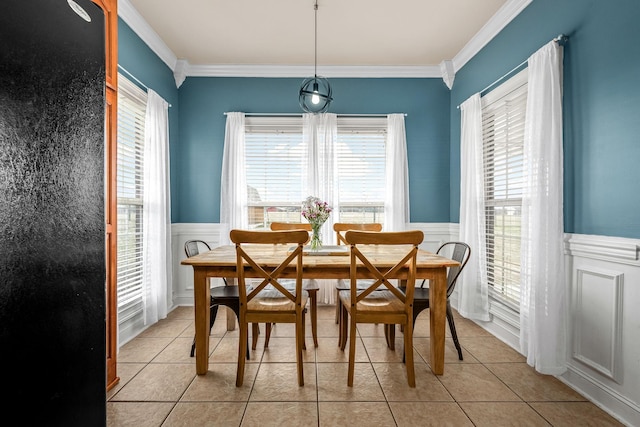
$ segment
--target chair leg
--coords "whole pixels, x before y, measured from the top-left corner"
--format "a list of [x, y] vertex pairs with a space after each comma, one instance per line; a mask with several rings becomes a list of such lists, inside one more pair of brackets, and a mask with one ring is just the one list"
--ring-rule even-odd
[[297, 371], [299, 386], [304, 386], [303, 355], [302, 349], [305, 348], [304, 342], [305, 338], [304, 333], [305, 318], [304, 314], [306, 309], [302, 311], [300, 321], [295, 323], [296, 337], [296, 353]]
[[194, 357], [195, 351], [196, 341], [194, 336], [193, 342], [191, 347], [190, 356], [190, 357]]
[[348, 333], [347, 333], [349, 325], [348, 320], [349, 322], [349, 315], [346, 307], [341, 304], [340, 333], [341, 338], [340, 347], [341, 350], [344, 351], [346, 346], [347, 341]]
[[339, 293], [338, 289], [335, 289], [336, 312], [335, 319], [335, 323], [338, 324], [339, 324], [340, 317], [341, 313], [340, 301], [339, 297]]
[[265, 340], [264, 347], [265, 349], [268, 348], [269, 343], [271, 334], [271, 332], [273, 325], [272, 323], [265, 323]]
[[[412, 332], [413, 334], [413, 330], [415, 327], [415, 323], [418, 316], [422, 310], [416, 310], [414, 309], [413, 313]], [[406, 355], [407, 354], [403, 355], [403, 363], [406, 363]]]
[[314, 347], [318, 348], [317, 329], [317, 290], [309, 293], [310, 304], [311, 320], [312, 334], [314, 343]]
[[347, 337], [343, 337], [342, 316], [342, 307], [341, 302], [338, 297], [338, 299], [336, 299], [337, 319], [339, 333], [338, 340], [338, 346], [343, 349], [343, 342], [346, 338]]
[[240, 388], [243, 384], [244, 373], [245, 367], [245, 356], [248, 345], [248, 325], [246, 321], [239, 321], [239, 331], [240, 329], [238, 357], [237, 367], [236, 386]]
[[450, 329], [453, 340], [459, 356], [459, 360], [463, 361], [463, 357], [461, 347], [459, 343], [455, 326], [452, 311], [449, 302], [447, 302], [446, 314]]
[[[238, 324], [240, 319], [239, 307], [235, 306], [228, 306], [235, 314], [238, 321]], [[250, 352], [248, 342], [248, 333], [247, 335], [246, 355], [246, 359], [249, 360], [250, 358]]]
[[[356, 324], [355, 317], [352, 315], [349, 316], [350, 321], [349, 352], [348, 377], [348, 386], [353, 387], [354, 378], [355, 362], [356, 335]], [[343, 315], [345, 314], [343, 311]], [[343, 321], [343, 323], [347, 323]]]
[[252, 323], [252, 342], [251, 349], [255, 351], [256, 349], [259, 333], [259, 324], [257, 323]]
[[[302, 311], [302, 322], [300, 327], [302, 335], [302, 349], [306, 351], [306, 322], [305, 315], [307, 312], [306, 306]], [[296, 332], [297, 334], [297, 329]]]
[[[415, 387], [415, 373], [413, 355], [413, 328], [412, 323], [409, 318], [404, 330], [404, 352], [405, 366], [407, 373], [408, 384], [411, 388]], [[393, 326], [395, 330], [395, 325], [390, 325]]]
[[219, 305], [218, 307], [217, 303], [216, 305], [212, 305], [210, 308], [210, 332], [209, 332], [211, 335], [211, 331], [214, 325], [215, 320], [217, 315]]
[[385, 337], [387, 344], [388, 348], [391, 350], [395, 350], [395, 324], [384, 324], [384, 329]]
[[[217, 304], [215, 305], [211, 305], [210, 308], [210, 327], [209, 334], [211, 334], [211, 331], [214, 325], [218, 310], [218, 306]], [[195, 353], [195, 336], [192, 344], [190, 353], [190, 357], [194, 357]]]

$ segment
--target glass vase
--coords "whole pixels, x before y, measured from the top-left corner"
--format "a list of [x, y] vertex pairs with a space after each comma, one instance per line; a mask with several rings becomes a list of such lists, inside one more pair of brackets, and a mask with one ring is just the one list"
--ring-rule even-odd
[[322, 242], [320, 230], [321, 229], [321, 225], [312, 225], [312, 234], [311, 239], [309, 245], [310, 245], [310, 249], [315, 251], [319, 250], [322, 246]]

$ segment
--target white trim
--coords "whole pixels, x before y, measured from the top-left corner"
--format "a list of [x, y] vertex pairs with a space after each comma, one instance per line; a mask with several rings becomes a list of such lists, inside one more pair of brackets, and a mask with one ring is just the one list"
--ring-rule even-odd
[[531, 0], [508, 0], [497, 12], [460, 51], [453, 59], [454, 71], [457, 72], [501, 31], [533, 1]]
[[129, 0], [118, 0], [118, 16], [124, 20], [127, 24], [148, 46], [173, 72], [178, 58], [146, 21]]
[[605, 383], [597, 379], [574, 365], [569, 365], [567, 372], [557, 378], [576, 391], [607, 413], [622, 423], [628, 426], [636, 426], [640, 425], [640, 406]]
[[[176, 55], [166, 44], [134, 7], [129, 0], [118, 0], [118, 14], [127, 24], [149, 47], [156, 55], [168, 65], [172, 72], [177, 72], [176, 68], [179, 63], [180, 69], [176, 79], [176, 87], [181, 85], [183, 76], [205, 77], [307, 77], [313, 73], [313, 66], [277, 65], [190, 65], [186, 59], [180, 59], [180, 64]], [[328, 77], [337, 78], [444, 78], [439, 64], [432, 66], [330, 66], [318, 67], [318, 74]], [[527, 6], [533, 0], [508, 0], [452, 60], [454, 74], [487, 44]]]
[[640, 246], [637, 239], [632, 239], [615, 237], [574, 234], [570, 234], [565, 237], [565, 245], [566, 251], [569, 255], [619, 263], [635, 266], [640, 266]]
[[[209, 77], [292, 77], [305, 78], [314, 73], [313, 66], [299, 65], [191, 65], [187, 63], [186, 76]], [[436, 66], [318, 66], [318, 75], [330, 78], [388, 78], [392, 77], [399, 78], [437, 78], [441, 77], [440, 67]]]

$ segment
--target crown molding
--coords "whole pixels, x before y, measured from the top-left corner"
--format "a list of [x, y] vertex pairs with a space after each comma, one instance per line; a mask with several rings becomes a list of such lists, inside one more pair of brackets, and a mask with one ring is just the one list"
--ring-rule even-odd
[[454, 71], [457, 72], [516, 17], [520, 13], [534, 0], [508, 0], [496, 13], [460, 51], [453, 59]]
[[[186, 60], [177, 57], [128, 0], [118, 0], [118, 14], [127, 24], [174, 73], [178, 88], [187, 76], [200, 77], [296, 77], [303, 78], [313, 74], [313, 66], [287, 65], [192, 65]], [[488, 43], [525, 8], [530, 4], [533, 0], [508, 0], [498, 11], [463, 48], [451, 61], [453, 65], [453, 73], [449, 68], [444, 76], [440, 65], [429, 66], [318, 66], [318, 74], [330, 78], [445, 78], [452, 83], [456, 72], [461, 68]]]
[[118, 15], [148, 46], [172, 71], [175, 71], [177, 61], [177, 57], [173, 52], [133, 6], [129, 0], [118, 0]]
[[[314, 66], [288, 65], [186, 65], [186, 76], [209, 77], [293, 77], [304, 78], [314, 74]], [[439, 66], [318, 66], [317, 74], [328, 78], [345, 78], [349, 77], [360, 78], [418, 78], [441, 77]]]

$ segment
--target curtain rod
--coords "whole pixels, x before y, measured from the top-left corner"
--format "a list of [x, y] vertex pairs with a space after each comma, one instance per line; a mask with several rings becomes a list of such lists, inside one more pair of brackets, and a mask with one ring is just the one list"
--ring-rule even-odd
[[[245, 113], [245, 116], [256, 117], [268, 117], [272, 116], [277, 117], [302, 117], [303, 113]], [[338, 117], [361, 117], [365, 118], [370, 117], [385, 117], [389, 114], [337, 114]], [[230, 112], [224, 112], [225, 117]], [[403, 113], [406, 118], [407, 113]]]
[[[125, 73], [136, 82], [144, 88], [147, 92], [150, 88], [141, 81], [134, 75], [119, 64], [118, 65], [118, 69], [119, 69]], [[168, 105], [169, 107], [173, 107], [172, 106], [169, 102]]]
[[[515, 73], [520, 71], [526, 67], [524, 67], [528, 62], [528, 58], [522, 62], [489, 85], [480, 91], [481, 96], [491, 88], [505, 79], [511, 76]], [[564, 35], [565, 34], [561, 34], [551, 40], [558, 43], [563, 46], [568, 40], [568, 36]], [[461, 108], [458, 104], [457, 109]]]

